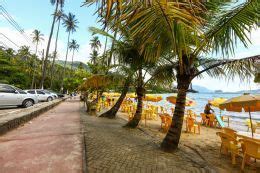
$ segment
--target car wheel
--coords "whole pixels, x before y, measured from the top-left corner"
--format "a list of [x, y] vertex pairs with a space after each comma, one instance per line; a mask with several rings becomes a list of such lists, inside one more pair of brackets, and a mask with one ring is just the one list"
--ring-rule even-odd
[[25, 100], [24, 100], [22, 104], [22, 107], [27, 108], [31, 106], [33, 106], [34, 103], [33, 100], [29, 99]]
[[52, 97], [48, 97], [47, 100], [47, 102], [52, 101], [54, 99]]

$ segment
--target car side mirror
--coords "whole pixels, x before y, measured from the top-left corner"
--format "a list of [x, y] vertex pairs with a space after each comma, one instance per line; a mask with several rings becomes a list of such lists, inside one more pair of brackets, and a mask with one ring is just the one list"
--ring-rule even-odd
[[19, 93], [16, 89], [14, 92], [15, 94], [19, 94]]

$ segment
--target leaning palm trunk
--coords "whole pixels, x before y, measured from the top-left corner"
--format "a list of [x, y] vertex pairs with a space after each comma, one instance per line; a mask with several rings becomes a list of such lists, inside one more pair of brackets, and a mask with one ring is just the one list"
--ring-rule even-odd
[[137, 108], [134, 116], [133, 119], [126, 124], [125, 127], [136, 128], [138, 125], [141, 119], [142, 113], [143, 103], [143, 99], [145, 92], [144, 88], [143, 87], [143, 81], [142, 72], [142, 68], [140, 68], [139, 71], [138, 82], [138, 86], [136, 90], [137, 96]]
[[69, 47], [70, 33], [72, 32], [69, 32], [68, 37], [67, 46], [66, 57], [63, 69], [62, 81], [61, 86], [61, 91], [63, 92], [64, 79], [66, 75], [66, 68], [68, 53]]
[[111, 109], [104, 113], [99, 116], [101, 117], [105, 117], [110, 118], [112, 118], [110, 119], [115, 118], [116, 115], [126, 95], [129, 89], [130, 84], [131, 80], [128, 78], [125, 82], [125, 83], [120, 96], [116, 103]]
[[57, 49], [59, 34], [60, 24], [61, 20], [59, 19], [58, 23], [58, 27], [56, 35], [55, 46], [54, 55], [52, 64], [51, 69], [51, 75], [50, 88], [52, 88], [53, 82], [54, 68], [56, 66], [54, 66], [57, 54]]
[[161, 148], [165, 151], [173, 151], [177, 149], [178, 147], [179, 141], [181, 134], [183, 122], [184, 115], [185, 109], [186, 98], [188, 87], [189, 89], [190, 81], [186, 79], [190, 78], [187, 76], [182, 76], [178, 79], [178, 91], [176, 103], [174, 112], [171, 125], [169, 130], [161, 145]]
[[[53, 15], [53, 20], [51, 29], [51, 33], [50, 33], [47, 47], [46, 52], [45, 58], [43, 66], [43, 72], [41, 82], [41, 88], [45, 87], [44, 86], [44, 83], [46, 74], [47, 62], [49, 54], [49, 53], [51, 42], [52, 37], [55, 23], [56, 19], [56, 15]], [[56, 14], [58, 10], [59, 3], [56, 3], [55, 13], [53, 14]]]
[[35, 58], [33, 63], [34, 69], [33, 70], [33, 74], [31, 86], [31, 89], [33, 89], [35, 81], [36, 65], [37, 61], [37, 59], [36, 61], [37, 57], [36, 53], [37, 55], [38, 45], [38, 41], [37, 41], [35, 53]]

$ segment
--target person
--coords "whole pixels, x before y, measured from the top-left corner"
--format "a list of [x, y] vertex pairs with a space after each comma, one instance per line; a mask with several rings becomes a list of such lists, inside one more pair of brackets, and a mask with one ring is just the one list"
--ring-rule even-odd
[[206, 113], [206, 118], [208, 118], [209, 120], [208, 114], [210, 114], [214, 113], [214, 111], [211, 107], [211, 103], [209, 102], [208, 102], [205, 107], [204, 110], [205, 115]]

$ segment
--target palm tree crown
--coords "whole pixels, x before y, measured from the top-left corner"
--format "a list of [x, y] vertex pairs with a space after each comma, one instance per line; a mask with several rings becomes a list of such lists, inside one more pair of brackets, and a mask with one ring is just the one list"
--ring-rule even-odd
[[90, 44], [92, 49], [98, 51], [101, 46], [100, 40], [99, 40], [98, 36], [94, 36], [96, 37], [93, 37], [93, 39], [89, 41], [92, 42]]
[[73, 32], [71, 33], [75, 32], [77, 27], [78, 21], [75, 17], [75, 15], [71, 13], [68, 13], [70, 14], [64, 16], [63, 26], [66, 28], [66, 32]]
[[44, 40], [43, 38], [43, 34], [40, 34], [42, 33], [38, 30], [36, 29], [34, 30], [32, 36], [33, 34], [33, 43], [37, 43]]
[[76, 50], [76, 52], [79, 48], [79, 45], [75, 39], [71, 39], [73, 40], [69, 43], [69, 49], [72, 50]]

